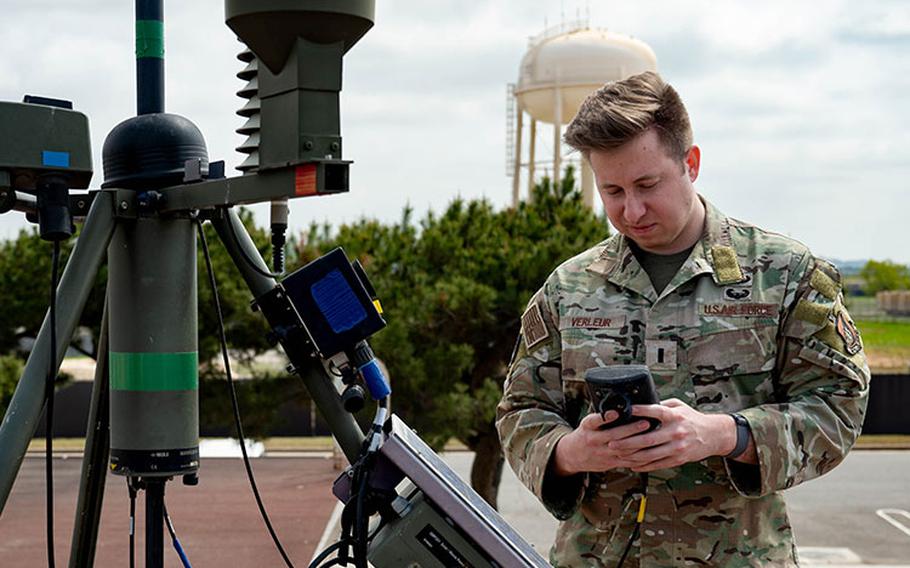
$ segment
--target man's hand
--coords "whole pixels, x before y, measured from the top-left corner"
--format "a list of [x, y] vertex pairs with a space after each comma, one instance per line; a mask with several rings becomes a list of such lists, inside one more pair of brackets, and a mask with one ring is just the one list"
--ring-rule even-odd
[[[669, 399], [658, 405], [633, 405], [632, 416], [657, 418], [661, 423], [660, 428], [647, 434], [609, 442], [609, 450], [623, 461], [631, 464], [629, 468], [637, 472], [646, 472], [675, 467], [688, 463], [700, 461], [708, 457], [726, 455], [736, 446], [736, 427], [732, 417], [726, 414], [703, 414], [677, 399]], [[750, 442], [749, 447], [739, 459], [748, 463], [756, 463], [754, 444]]]
[[560, 439], [554, 451], [552, 470], [556, 475], [567, 476], [582, 472], [595, 471], [599, 472], [621, 467], [630, 467], [635, 463], [620, 457], [621, 453], [611, 448], [611, 444], [634, 437], [648, 429], [649, 424], [645, 419], [602, 431], [600, 427], [618, 419], [618, 412], [608, 411], [602, 419], [600, 414], [595, 413], [585, 416], [575, 430]]

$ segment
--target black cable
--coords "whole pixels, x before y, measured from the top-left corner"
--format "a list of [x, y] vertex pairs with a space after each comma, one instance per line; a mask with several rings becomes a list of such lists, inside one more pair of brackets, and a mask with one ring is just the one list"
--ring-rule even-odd
[[58, 275], [60, 248], [60, 241], [53, 241], [52, 272], [50, 296], [50, 352], [48, 372], [46, 379], [45, 392], [45, 419], [46, 465], [45, 469], [46, 479], [46, 521], [48, 568], [55, 568], [54, 539], [53, 474], [53, 424], [54, 402], [54, 388], [57, 371], [56, 358], [57, 345], [56, 328], [56, 294]]
[[625, 560], [634, 542], [639, 537], [641, 525], [644, 519], [644, 515], [647, 504], [647, 492], [649, 473], [640, 473], [641, 491], [642, 496], [639, 508], [635, 521], [635, 526], [618, 563], [616, 568], [622, 568]]
[[259, 274], [268, 278], [278, 278], [283, 274], [279, 273], [272, 273], [259, 267], [246, 253], [246, 252], [240, 243], [239, 237], [236, 232], [232, 222], [226, 210], [221, 213], [227, 217], [226, 222], [228, 229], [228, 231], [237, 250], [239, 251], [242, 258], [251, 269]]
[[348, 560], [340, 557], [337, 557], [318, 567], [319, 568], [329, 568], [333, 566], [340, 565], [348, 566], [347, 565]]
[[369, 515], [364, 511], [368, 487], [368, 482], [370, 469], [368, 463], [366, 463], [369, 453], [364, 459], [364, 463], [360, 465], [361, 477], [355, 507], [355, 518], [353, 530], [353, 555], [356, 568], [367, 568], [367, 557], [368, 545], [367, 540]]
[[126, 478], [129, 495], [130, 503], [129, 530], [129, 564], [130, 568], [135, 568], [135, 519], [136, 499], [137, 491], [130, 482], [130, 478]]
[[617, 566], [617, 568], [621, 568], [631, 548], [633, 543], [639, 535], [640, 527], [640, 523], [636, 523], [632, 534], [626, 546]]
[[[245, 438], [242, 426], [238, 402], [233, 380], [227, 349], [227, 342], [224, 327], [223, 316], [217, 286], [206, 239], [204, 233], [201, 220], [197, 218], [196, 221], [209, 277], [218, 323], [219, 336], [227, 381], [229, 385], [232, 407], [243, 460], [249, 482], [262, 518], [275, 545], [287, 566], [293, 568], [292, 564], [279, 539], [271, 523], [260, 496], [254, 477], [245, 446]], [[243, 250], [238, 245], [238, 249]]]
[[337, 550], [341, 547], [344, 542], [343, 540], [339, 540], [328, 547], [312, 560], [308, 567], [309, 568], [317, 568], [321, 567], [319, 563], [325, 561], [328, 556], [333, 552]]

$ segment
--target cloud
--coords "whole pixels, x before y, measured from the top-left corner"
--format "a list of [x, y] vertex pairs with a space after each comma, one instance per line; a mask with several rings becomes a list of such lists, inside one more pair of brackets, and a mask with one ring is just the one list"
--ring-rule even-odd
[[[485, 197], [502, 206], [511, 199], [511, 180], [505, 176], [505, 87], [516, 79], [529, 36], [590, 11], [590, 23], [642, 39], [656, 51], [661, 72], [678, 88], [688, 106], [706, 160], [698, 186], [725, 211], [806, 240], [816, 251], [841, 258], [872, 257], [910, 261], [901, 211], [910, 210], [910, 166], [905, 156], [910, 143], [909, 75], [903, 72], [910, 53], [910, 5], [899, 1], [764, 2], [693, 0], [683, 3], [648, 0], [633, 3], [536, 0], [378, 0], [375, 26], [345, 58], [341, 110], [345, 155], [353, 160], [350, 195], [295, 201], [291, 221], [298, 228], [314, 220], [349, 221], [366, 214], [393, 222], [409, 202], [419, 217], [429, 207], [442, 208], [453, 196]], [[101, 181], [101, 145], [109, 129], [135, 112], [132, 4], [113, 0], [4, 0], [4, 42], [0, 49], [0, 100], [20, 100], [25, 92], [72, 99], [91, 119], [97, 186]], [[234, 113], [244, 102], [234, 95], [245, 83], [234, 76], [244, 65], [235, 58], [242, 47], [224, 24], [221, 0], [196, 0], [166, 4], [167, 109], [191, 118], [204, 132], [212, 159], [225, 158], [230, 169], [244, 159], [233, 150], [245, 139], [233, 131], [244, 122]], [[550, 128], [542, 125], [538, 143], [541, 160], [551, 152]], [[0, 215], [0, 239], [23, 221]]]

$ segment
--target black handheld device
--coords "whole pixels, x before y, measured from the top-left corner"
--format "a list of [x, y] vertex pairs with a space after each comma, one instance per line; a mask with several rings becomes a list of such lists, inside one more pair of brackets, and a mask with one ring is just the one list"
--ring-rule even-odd
[[[606, 429], [627, 424], [636, 420], [632, 416], [632, 404], [656, 404], [660, 403], [652, 377], [646, 365], [615, 365], [613, 366], [592, 368], [585, 372], [585, 379], [589, 396], [594, 406], [595, 411], [603, 416], [610, 410], [618, 411], [619, 416], [616, 420], [600, 428]], [[642, 418], [650, 422], [649, 432], [657, 428], [661, 422], [653, 418]]]

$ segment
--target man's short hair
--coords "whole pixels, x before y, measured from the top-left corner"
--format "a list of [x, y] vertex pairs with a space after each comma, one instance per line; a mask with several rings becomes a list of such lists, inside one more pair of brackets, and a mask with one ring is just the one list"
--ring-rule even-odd
[[577, 114], [568, 127], [564, 136], [564, 141], [587, 157], [592, 150], [607, 150], [617, 148], [650, 128], [655, 129], [667, 153], [673, 158], [684, 159], [692, 144], [692, 131], [687, 111], [677, 92], [655, 72], [647, 71], [622, 80], [608, 83], [590, 95], [582, 104]]

